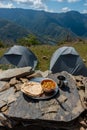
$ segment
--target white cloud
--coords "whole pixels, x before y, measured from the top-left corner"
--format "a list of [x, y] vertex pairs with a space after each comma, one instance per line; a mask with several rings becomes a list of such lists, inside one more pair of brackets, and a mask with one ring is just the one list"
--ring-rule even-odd
[[[0, 5], [4, 7], [2, 8], [15, 8], [15, 7], [19, 8], [17, 7], [21, 8], [19, 7], [24, 8], [26, 8], [29, 9], [27, 8], [39, 10], [43, 10], [47, 12], [54, 12], [52, 9], [48, 9], [48, 7], [45, 3], [46, 0], [0, 0], [1, 5], [0, 3]], [[13, 6], [14, 4], [15, 6], [16, 7]], [[2, 3], [2, 1], [3, 1], [3, 2]]]
[[87, 10], [83, 10], [82, 13], [87, 13]]
[[66, 7], [65, 7], [61, 9], [61, 12], [67, 12], [71, 10], [70, 8]]
[[81, 0], [67, 0], [67, 2], [72, 3], [73, 2], [77, 2]]
[[84, 6], [87, 6], [87, 3], [84, 3]]
[[0, 2], [0, 8], [14, 8], [13, 4], [11, 3], [5, 4]]
[[81, 1], [79, 0], [55, 0], [58, 2], [69, 2], [69, 3]]
[[64, 2], [66, 0], [56, 0], [59, 2]]
[[[48, 12], [53, 12], [53, 10], [49, 10], [48, 7], [45, 2], [49, 0], [0, 0], [0, 7], [2, 7], [7, 8], [5, 7], [10, 8], [12, 8], [14, 4], [16, 7], [27, 8], [28, 8], [40, 10], [44, 10]], [[50, 0], [53, 1], [62, 2], [66, 2], [70, 3], [79, 1], [81, 0]], [[69, 11], [71, 10], [67, 7], [64, 7], [62, 10], [64, 12]]]
[[[17, 4], [19, 7], [21, 6], [21, 7], [32, 8], [33, 9], [45, 10], [45, 11], [48, 11], [48, 8], [47, 5], [44, 2], [46, 2], [44, 0], [3, 0], [4, 3], [7, 3], [8, 6], [12, 6], [13, 4], [12, 3], [14, 3]], [[2, 3], [2, 0], [0, 0], [1, 1], [1, 4], [4, 4]], [[7, 2], [8, 2], [8, 3]], [[10, 4], [9, 4], [10, 3]]]
[[36, 4], [34, 3], [42, 4], [42, 1], [40, 0], [11, 0], [16, 2], [19, 3], [25, 3]]
[[43, 10], [47, 11], [48, 9], [45, 3], [42, 2], [42, 0], [11, 0], [17, 3], [18, 4], [22, 4], [28, 6], [26, 7], [30, 7], [36, 9]]

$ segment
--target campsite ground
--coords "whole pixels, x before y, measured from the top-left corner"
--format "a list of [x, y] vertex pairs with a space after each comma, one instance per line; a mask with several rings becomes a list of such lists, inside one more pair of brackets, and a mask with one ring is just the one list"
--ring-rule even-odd
[[[84, 59], [86, 65], [87, 67], [87, 40], [86, 42], [80, 41], [81, 42], [77, 42], [69, 43], [70, 42], [66, 43], [57, 45], [38, 45], [29, 47], [29, 50], [30, 48], [37, 57], [39, 62], [37, 68], [35, 69], [38, 69], [42, 71], [48, 70], [49, 68], [50, 60], [52, 55], [55, 51], [56, 50], [61, 47], [64, 46], [71, 46], [75, 48], [76, 50], [80, 55], [82, 59]], [[0, 56], [2, 56], [7, 49], [8, 48], [1, 48], [0, 51]], [[3, 67], [3, 69], [7, 69], [7, 67], [0, 66], [1, 70]]]
[[37, 69], [39, 69], [43, 71], [50, 69], [49, 68], [50, 60], [52, 55], [55, 51], [56, 50], [61, 47], [64, 46], [71, 46], [75, 48], [76, 50], [80, 55], [82, 59], [84, 59], [86, 65], [87, 67], [87, 42], [83, 43], [85, 42], [76, 42], [72, 43], [68, 43], [59, 45], [50, 46], [52, 45], [39, 45], [38, 47], [36, 46], [31, 46], [30, 49], [34, 52], [37, 57], [39, 61], [39, 63]]
[[[37, 69], [38, 69], [42, 71], [48, 70], [49, 69], [49, 65], [52, 54], [56, 51], [55, 50], [63, 46], [71, 46], [75, 48], [78, 53], [79, 53], [83, 60], [84, 59], [85, 59], [85, 63], [87, 67], [87, 42], [83, 43], [85, 42], [78, 42], [80, 43], [76, 42], [78, 43], [69, 43], [58, 45], [50, 46], [52, 45], [45, 45], [31, 46], [30, 49], [34, 52], [38, 59], [39, 63], [37, 67]], [[8, 48], [1, 48], [0, 51], [0, 56], [2, 56], [7, 49]], [[82, 128], [80, 128], [80, 130], [85, 130]], [[5, 68], [6, 69], [5, 65], [3, 68], [4, 69]], [[79, 130], [79, 128], [75, 129], [78, 130]], [[1, 69], [0, 71], [2, 71]]]

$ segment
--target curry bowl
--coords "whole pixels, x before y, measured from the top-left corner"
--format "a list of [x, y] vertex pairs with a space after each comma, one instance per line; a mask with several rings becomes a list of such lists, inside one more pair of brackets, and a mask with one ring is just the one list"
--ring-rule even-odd
[[55, 90], [57, 86], [56, 82], [54, 80], [47, 78], [45, 80], [44, 78], [41, 82], [41, 85], [44, 92], [49, 93], [53, 91], [55, 91]]

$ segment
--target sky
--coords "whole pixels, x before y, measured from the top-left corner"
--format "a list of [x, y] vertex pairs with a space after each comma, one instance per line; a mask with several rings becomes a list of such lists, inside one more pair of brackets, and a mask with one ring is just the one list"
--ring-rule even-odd
[[0, 0], [0, 8], [19, 8], [30, 9], [39, 10], [43, 10], [49, 12], [53, 12], [53, 13], [57, 12], [55, 13], [65, 12], [73, 10], [78, 11], [81, 13], [87, 13], [87, 0]]

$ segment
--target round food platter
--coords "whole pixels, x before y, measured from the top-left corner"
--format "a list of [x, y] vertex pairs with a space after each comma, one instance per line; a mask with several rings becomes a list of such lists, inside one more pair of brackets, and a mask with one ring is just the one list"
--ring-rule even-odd
[[[56, 97], [56, 93], [57, 94], [59, 89], [58, 88], [57, 84], [56, 83], [55, 89], [52, 91], [48, 93], [49, 92], [43, 92], [39, 94], [36, 96], [31, 95], [23, 91], [22, 92], [28, 97], [35, 100], [45, 100], [53, 98], [55, 95]], [[44, 80], [51, 80], [55, 82], [54, 80], [47, 78], [39, 77], [35, 77], [37, 78], [33, 78], [30, 80], [28, 81], [31, 83], [35, 82], [36, 84], [36, 82], [42, 84], [40, 83]], [[36, 90], [37, 92], [38, 87]]]

